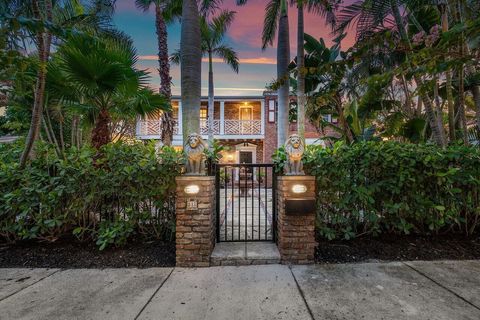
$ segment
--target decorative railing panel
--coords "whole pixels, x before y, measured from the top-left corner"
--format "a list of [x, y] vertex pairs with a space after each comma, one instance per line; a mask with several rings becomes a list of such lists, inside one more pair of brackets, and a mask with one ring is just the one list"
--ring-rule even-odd
[[[149, 119], [145, 120], [141, 120], [137, 123], [140, 125], [140, 135], [153, 135], [153, 136], [162, 134], [161, 133], [161, 120], [157, 119]], [[173, 124], [173, 133], [174, 135], [179, 134], [179, 130], [178, 121], [174, 119]]]
[[[201, 119], [203, 120], [200, 120], [200, 131], [202, 135], [208, 135], [208, 122], [209, 121]], [[220, 120], [213, 120], [213, 134], [218, 135], [220, 134]]]
[[[258, 135], [262, 134], [261, 127], [261, 120], [224, 120], [224, 131], [223, 135]], [[137, 123], [140, 127], [139, 132], [141, 136], [159, 136], [161, 133], [161, 121], [158, 119], [149, 119], [145, 120], [141, 120]], [[208, 124], [207, 120], [200, 120], [200, 134], [204, 135], [208, 135]], [[221, 124], [221, 120], [213, 120], [213, 132], [216, 136], [221, 134], [220, 130]], [[174, 119], [174, 135], [180, 134], [178, 121]]]
[[246, 135], [261, 134], [261, 120], [225, 120], [225, 135]]

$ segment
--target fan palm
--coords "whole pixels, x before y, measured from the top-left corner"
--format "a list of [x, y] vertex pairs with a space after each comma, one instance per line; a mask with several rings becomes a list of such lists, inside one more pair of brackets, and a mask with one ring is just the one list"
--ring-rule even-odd
[[25, 148], [20, 159], [20, 167], [24, 167], [31, 156], [34, 142], [39, 138], [42, 114], [44, 106], [46, 81], [46, 66], [49, 59], [53, 40], [58, 43], [68, 32], [68, 30], [79, 29], [102, 30], [107, 27], [111, 13], [106, 9], [114, 7], [109, 0], [93, 1], [91, 7], [78, 0], [63, 1], [41, 0], [15, 0], [0, 6], [1, 26], [10, 26], [8, 39], [12, 42], [8, 46], [14, 48], [29, 49], [24, 43], [34, 43], [39, 61], [37, 72], [37, 79], [33, 93], [33, 103], [30, 127], [26, 140]]
[[[155, 11], [155, 22], [157, 39], [159, 72], [160, 80], [160, 93], [169, 99], [171, 96], [171, 82], [170, 69], [167, 37], [168, 39], [167, 28], [167, 24], [177, 17], [181, 15], [181, 2], [178, 0], [135, 0], [136, 7], [147, 12], [153, 4]], [[162, 126], [161, 139], [165, 145], [170, 145], [172, 140], [173, 132], [173, 116], [171, 112], [166, 112], [162, 114]]]
[[70, 37], [58, 50], [59, 67], [66, 81], [82, 98], [83, 105], [88, 106], [87, 117], [91, 119], [94, 125], [92, 133], [92, 145], [97, 149], [111, 141], [111, 129], [112, 117], [120, 115], [128, 116], [137, 115], [143, 115], [161, 110], [169, 111], [169, 104], [166, 98], [147, 89], [148, 73], [134, 68], [137, 61], [137, 54], [130, 39], [123, 37], [108, 37], [96, 38], [83, 34]]

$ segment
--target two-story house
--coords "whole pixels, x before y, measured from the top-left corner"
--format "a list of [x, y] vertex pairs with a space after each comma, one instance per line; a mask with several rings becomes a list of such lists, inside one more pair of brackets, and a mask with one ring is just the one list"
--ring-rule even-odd
[[[277, 93], [266, 92], [261, 96], [221, 96], [215, 97], [213, 130], [215, 138], [223, 145], [228, 147], [224, 153], [221, 162], [226, 163], [270, 163], [272, 154], [277, 147]], [[136, 131], [137, 138], [153, 140], [160, 139], [160, 121], [158, 117], [138, 119]], [[172, 101], [173, 112], [175, 123], [172, 146], [182, 147], [182, 104], [179, 96], [173, 96]], [[208, 112], [208, 97], [202, 97], [201, 107], [199, 116], [200, 126], [200, 133], [207, 140], [208, 128], [207, 122]], [[313, 125], [307, 122], [305, 136], [307, 144], [323, 144], [321, 137]], [[290, 133], [294, 133], [297, 125], [293, 122], [290, 126]]]

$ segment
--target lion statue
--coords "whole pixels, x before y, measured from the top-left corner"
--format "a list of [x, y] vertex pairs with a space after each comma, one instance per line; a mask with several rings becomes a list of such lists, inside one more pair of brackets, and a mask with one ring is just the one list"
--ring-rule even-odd
[[302, 158], [304, 151], [304, 144], [302, 138], [297, 134], [292, 134], [287, 140], [285, 146], [287, 157], [287, 161], [285, 167], [285, 175], [304, 175]]
[[204, 151], [208, 146], [206, 142], [202, 138], [198, 133], [193, 133], [188, 136], [184, 149], [187, 158], [186, 163], [186, 174], [191, 175], [205, 175], [205, 158]]

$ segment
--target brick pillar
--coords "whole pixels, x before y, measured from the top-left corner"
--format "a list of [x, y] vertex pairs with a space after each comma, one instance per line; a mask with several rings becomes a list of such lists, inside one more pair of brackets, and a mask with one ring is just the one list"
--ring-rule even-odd
[[[281, 257], [282, 264], [309, 264], [314, 262], [314, 251], [317, 244], [315, 238], [315, 211], [314, 207], [315, 193], [315, 177], [311, 176], [279, 176], [278, 181], [278, 247]], [[294, 185], [306, 186], [306, 191], [302, 193], [294, 193], [292, 189]], [[289, 209], [287, 211], [287, 201]], [[304, 200], [307, 202], [300, 202]]]
[[[215, 244], [215, 177], [207, 176], [180, 176], [176, 178], [177, 188], [176, 213], [176, 265], [179, 267], [209, 267], [210, 256]], [[197, 186], [199, 190], [197, 194], [187, 194], [184, 189], [188, 186]]]

